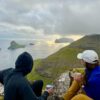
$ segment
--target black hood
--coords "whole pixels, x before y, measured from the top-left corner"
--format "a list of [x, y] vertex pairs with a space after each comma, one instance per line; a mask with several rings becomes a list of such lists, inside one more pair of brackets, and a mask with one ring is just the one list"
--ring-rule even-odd
[[18, 57], [15, 63], [15, 69], [20, 72], [24, 75], [26, 75], [31, 72], [31, 71], [33, 67], [33, 59], [31, 55], [29, 53], [25, 52], [20, 55]]

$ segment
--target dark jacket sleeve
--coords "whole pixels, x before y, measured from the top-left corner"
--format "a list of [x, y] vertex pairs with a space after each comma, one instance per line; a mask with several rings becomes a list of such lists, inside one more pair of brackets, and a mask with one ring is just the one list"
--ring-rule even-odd
[[3, 80], [4, 82], [4, 78], [7, 74], [8, 76], [8, 73], [12, 70], [14, 69], [12, 68], [8, 68], [8, 69], [0, 71], [0, 81], [3, 85], [4, 84]]
[[47, 100], [48, 95], [49, 96], [48, 92], [44, 92], [44, 94], [42, 96], [38, 97], [36, 96], [31, 87], [28, 83], [29, 82], [22, 80], [24, 81], [20, 81], [21, 83], [19, 90], [20, 89], [19, 91], [21, 95], [23, 98], [23, 100]]
[[39, 97], [39, 100], [47, 100], [47, 98], [49, 95], [49, 93], [45, 91], [41, 97]]

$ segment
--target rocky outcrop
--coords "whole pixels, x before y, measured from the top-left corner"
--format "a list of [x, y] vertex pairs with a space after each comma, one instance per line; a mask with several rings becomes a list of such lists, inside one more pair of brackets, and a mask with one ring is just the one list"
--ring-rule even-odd
[[69, 72], [65, 72], [67, 73], [64, 73], [54, 81], [54, 87], [55, 85], [54, 94], [52, 96], [48, 97], [48, 100], [63, 100], [62, 95], [68, 90], [70, 83]]
[[65, 73], [64, 73], [57, 79], [56, 80], [54, 83], [55, 87], [55, 94], [61, 96], [62, 95], [68, 90], [70, 83], [69, 73], [67, 72]]
[[19, 44], [14, 41], [13, 41], [9, 44], [11, 45], [7, 48], [11, 50], [12, 50], [20, 48], [25, 48], [25, 45], [21, 45]]

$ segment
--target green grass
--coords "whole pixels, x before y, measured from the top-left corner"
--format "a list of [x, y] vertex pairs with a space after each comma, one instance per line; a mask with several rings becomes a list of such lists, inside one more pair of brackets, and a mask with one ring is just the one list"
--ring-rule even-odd
[[[31, 82], [35, 81], [33, 80], [37, 80], [42, 79], [43, 80], [45, 85], [49, 83], [51, 83], [58, 77], [63, 73], [73, 68], [73, 66], [76, 66], [74, 65], [78, 66], [75, 64], [77, 62], [76, 60], [76, 56], [79, 51], [81, 51], [80, 49], [76, 50], [77, 49], [68, 48], [64, 48], [62, 49], [58, 52], [50, 56], [43, 60], [40, 59], [36, 60], [32, 71], [28, 76], [28, 78], [30, 81]], [[45, 72], [51, 76], [49, 79], [46, 75], [43, 75], [44, 72], [45, 74]], [[40, 72], [36, 71], [40, 68], [43, 68], [43, 71]]]
[[65, 66], [66, 67], [62, 67], [59, 69], [55, 68], [57, 67], [53, 68], [49, 68], [45, 71], [50, 72], [54, 75], [53, 76], [52, 78], [48, 78], [45, 76], [43, 76], [39, 73], [35, 71], [35, 67], [36, 69], [37, 65], [40, 65], [41, 61], [40, 59], [38, 60], [36, 60], [34, 65], [33, 69], [30, 74], [29, 73], [27, 77], [30, 82], [33, 82], [35, 80], [41, 80], [41, 78], [44, 82], [44, 87], [48, 84], [54, 83], [53, 82], [57, 77], [61, 75], [61, 73], [63, 73], [69, 70], [72, 70], [76, 72], [80, 72], [83, 73], [83, 68], [73, 68], [75, 69], [67, 67]]
[[36, 60], [33, 68], [30, 74], [29, 73], [27, 77], [30, 82], [33, 82], [35, 80], [43, 80], [44, 82], [44, 86], [46, 86], [46, 84], [49, 84], [53, 82], [53, 80], [49, 78], [44, 77], [40, 75], [38, 75], [40, 74], [35, 71], [36, 66], [38, 66], [41, 62], [40, 58], [39, 60]]
[[45, 76], [45, 77], [40, 74], [41, 73], [36, 72], [36, 70], [35, 70], [38, 66], [39, 65], [41, 64], [41, 59], [39, 59], [35, 61], [34, 66], [30, 74], [27, 75], [27, 78], [31, 83], [35, 80], [41, 80], [41, 78], [44, 82], [44, 87], [48, 84], [49, 84], [53, 83], [56, 78], [61, 75], [61, 73], [65, 72], [70, 69], [67, 67], [66, 66], [61, 68], [62, 69], [57, 69], [56, 67], [52, 69], [53, 68], [49, 68], [47, 71], [47, 72], [51, 72], [52, 73], [54, 77], [48, 78]]
[[47, 83], [48, 84], [49, 84], [53, 82], [54, 81], [50, 79], [45, 77], [40, 76], [39, 74], [34, 71], [34, 72], [29, 74], [28, 76], [28, 80], [31, 82], [33, 82], [35, 80], [43, 80], [44, 84], [45, 87]]

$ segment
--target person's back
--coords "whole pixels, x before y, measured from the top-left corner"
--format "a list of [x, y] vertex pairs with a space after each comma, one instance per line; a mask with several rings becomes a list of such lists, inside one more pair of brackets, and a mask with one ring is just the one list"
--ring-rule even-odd
[[[13, 72], [8, 75], [4, 80], [5, 91], [4, 89], [5, 93], [5, 98], [3, 99], [8, 100], [11, 98], [13, 100], [23, 100], [20, 93], [20, 89], [21, 90], [23, 89], [19, 88], [24, 86], [21, 84], [23, 81], [23, 76], [19, 73], [17, 73], [13, 71]], [[24, 83], [25, 83], [25, 82], [24, 81]], [[23, 95], [22, 94], [22, 96], [23, 96]]]
[[32, 89], [27, 81], [20, 72], [13, 71], [13, 72], [8, 75], [5, 80], [5, 100], [10, 100], [10, 98], [13, 100], [36, 100], [33, 98], [37, 98], [33, 96], [35, 96], [33, 93]]
[[44, 92], [44, 94], [40, 97], [36, 97], [36, 96], [32, 90], [31, 86], [30, 85], [26, 79], [23, 77], [25, 76], [32, 70], [33, 64], [33, 60], [31, 56], [26, 52], [25, 52], [21, 54], [16, 61], [15, 65], [15, 69], [14, 69], [10, 72], [9, 73], [4, 79], [4, 100], [46, 100], [49, 94], [47, 93], [49, 92]]

